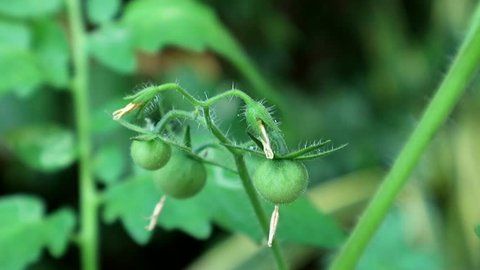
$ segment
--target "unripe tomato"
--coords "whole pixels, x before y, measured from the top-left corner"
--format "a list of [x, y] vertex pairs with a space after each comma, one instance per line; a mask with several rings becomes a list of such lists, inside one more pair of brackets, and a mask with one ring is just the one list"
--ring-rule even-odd
[[207, 174], [205, 166], [202, 162], [192, 157], [185, 152], [178, 150], [174, 150], [169, 162], [162, 168], [154, 172], [154, 179], [157, 187], [168, 195], [177, 198], [187, 198], [192, 196], [199, 192], [202, 189], [206, 182]]
[[156, 170], [162, 167], [167, 163], [170, 158], [171, 154], [171, 146], [158, 139], [154, 139], [150, 140], [133, 140], [131, 144], [131, 157], [135, 164], [145, 169], [150, 170]]
[[263, 198], [275, 204], [279, 204], [290, 203], [299, 197], [305, 190], [308, 184], [308, 173], [303, 163], [297, 161], [287, 160], [265, 160], [257, 169], [253, 176], [253, 182], [257, 190]]

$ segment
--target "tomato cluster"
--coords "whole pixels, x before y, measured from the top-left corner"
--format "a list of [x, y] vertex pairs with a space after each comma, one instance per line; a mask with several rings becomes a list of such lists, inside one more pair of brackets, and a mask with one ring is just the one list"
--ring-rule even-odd
[[131, 156], [134, 163], [139, 166], [145, 169], [154, 171], [154, 179], [157, 187], [169, 196], [177, 198], [187, 198], [195, 195], [202, 189], [206, 182], [207, 174], [205, 165], [193, 155], [183, 150], [175, 149], [161, 140], [157, 138], [155, 139], [145, 140], [137, 139], [132, 141], [131, 148]]
[[195, 195], [202, 189], [206, 182], [207, 174], [205, 166], [203, 163], [187, 153], [181, 150], [174, 150], [171, 159], [162, 169], [155, 171], [154, 178], [156, 185], [167, 195], [177, 198], [187, 198]]

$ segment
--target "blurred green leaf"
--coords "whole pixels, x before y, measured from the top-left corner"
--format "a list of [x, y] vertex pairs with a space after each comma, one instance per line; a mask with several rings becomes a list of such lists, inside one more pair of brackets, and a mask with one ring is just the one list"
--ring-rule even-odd
[[45, 228], [44, 228], [46, 236], [46, 244], [48, 248], [50, 253], [55, 257], [59, 257], [63, 255], [65, 251], [76, 222], [76, 218], [74, 213], [71, 209], [63, 208], [53, 213], [46, 219]]
[[362, 256], [357, 266], [359, 270], [367, 270], [386, 269], [385, 266], [389, 269], [407, 270], [412, 269], [421, 269], [430, 270], [444, 269], [442, 259], [438, 249], [420, 241], [412, 243], [405, 231], [405, 224], [406, 218], [398, 208], [393, 208], [388, 214], [374, 237], [369, 244], [365, 252]]
[[149, 52], [154, 52], [167, 46], [172, 45], [195, 51], [203, 51], [207, 49], [211, 49], [229, 58], [236, 57], [241, 53], [240, 49], [236, 43], [228, 32], [217, 18], [212, 10], [207, 6], [195, 1], [185, 0], [174, 1], [154, 0], [142, 0], [131, 2], [127, 7], [122, 21], [132, 32], [134, 43], [141, 48]]
[[480, 225], [477, 225], [475, 229], [475, 232], [478, 238], [480, 238]]
[[47, 15], [53, 13], [57, 11], [61, 8], [62, 0], [44, 0], [40, 1], [36, 0], [17, 0], [13, 1], [9, 0], [0, 0], [0, 14], [13, 17], [24, 18], [38, 17]]
[[69, 50], [64, 31], [58, 22], [51, 19], [36, 20], [29, 25], [14, 21], [4, 20], [0, 20], [0, 93], [10, 90], [24, 96], [29, 94], [42, 83], [48, 83], [56, 87], [63, 87], [67, 85], [69, 78]]
[[290, 204], [280, 206], [280, 218], [277, 237], [288, 241], [330, 248], [338, 247], [342, 243], [345, 238], [345, 235], [333, 219], [327, 216], [314, 207], [311, 202], [303, 196]]
[[67, 86], [69, 78], [69, 50], [65, 34], [59, 23], [53, 20], [43, 20], [35, 23], [33, 28], [35, 36], [35, 45], [34, 49], [37, 55], [40, 69], [42, 70], [44, 76], [44, 80], [48, 83], [56, 87], [63, 87]]
[[24, 23], [11, 21], [0, 19], [0, 43], [4, 46], [15, 47], [19, 49], [29, 49], [31, 42], [31, 35], [30, 30]]
[[131, 40], [130, 32], [119, 25], [109, 24], [96, 31], [89, 36], [89, 48], [93, 56], [99, 60], [100, 62], [114, 70], [121, 73], [133, 73], [136, 69], [136, 62], [133, 46]]
[[53, 125], [32, 125], [13, 130], [5, 134], [5, 143], [21, 161], [35, 169], [47, 172], [53, 172], [64, 168], [72, 164], [76, 157], [76, 151], [73, 132], [62, 127]]
[[237, 58], [241, 53], [239, 48], [228, 32], [217, 19], [214, 13], [206, 6], [196, 2], [187, 0], [173, 1], [151, 0], [142, 0], [129, 3], [120, 24], [114, 25], [107, 25], [90, 35], [90, 49], [95, 57], [105, 65], [119, 72], [130, 73], [136, 69], [135, 57], [133, 47], [138, 47], [149, 52], [155, 52], [172, 45], [199, 52], [207, 49], [212, 49], [221, 54], [230, 58]]
[[43, 247], [47, 246], [52, 254], [57, 257], [63, 254], [68, 243], [75, 223], [75, 217], [72, 211], [67, 209], [61, 209], [44, 219], [44, 206], [41, 200], [31, 196], [19, 195], [0, 197], [0, 230], [0, 269], [6, 269], [10, 270], [19, 269], [24, 269], [33, 262], [39, 259]]
[[29, 50], [32, 42], [32, 35], [29, 28], [22, 23], [4, 20], [0, 20], [0, 94], [8, 90], [16, 90], [24, 92], [29, 92], [42, 81], [42, 74], [36, 62], [35, 56], [32, 51]]
[[96, 24], [101, 24], [107, 22], [113, 18], [118, 11], [120, 7], [120, 0], [87, 0], [87, 11], [88, 17], [90, 21]]
[[211, 50], [222, 56], [238, 69], [247, 80], [251, 83], [253, 91], [276, 104], [281, 109], [285, 108], [285, 104], [275, 90], [262, 77], [259, 72], [240, 46], [229, 32], [223, 25], [211, 8], [204, 4], [197, 1], [187, 0], [168, 1], [164, 0], [140, 0], [130, 2], [127, 6], [120, 22], [131, 32], [134, 45], [148, 52], [154, 53], [168, 46], [175, 46], [185, 49], [200, 52]]
[[[148, 222], [148, 218], [162, 195], [155, 187], [151, 178], [148, 174], [144, 174], [132, 177], [109, 188], [106, 194], [105, 205], [104, 218], [106, 222], [112, 222], [119, 218], [122, 222], [130, 236], [139, 244], [144, 244], [149, 240], [151, 233], [145, 229]], [[167, 198], [165, 205], [158, 223], [168, 229], [178, 228], [198, 238], [204, 238], [210, 235], [210, 227], [208, 217], [202, 213], [201, 206], [196, 205], [191, 199], [183, 200], [176, 200], [171, 198]]]
[[132, 177], [110, 187], [105, 195], [105, 206], [103, 215], [104, 219], [107, 223], [111, 223], [117, 219], [121, 220], [125, 228], [131, 237], [139, 244], [145, 244], [149, 239], [151, 235], [145, 228], [147, 224], [147, 219], [151, 213], [156, 202], [160, 198], [158, 193], [157, 195], [153, 184], [147, 177]]
[[4, 44], [0, 44], [0, 94], [9, 90], [13, 90], [22, 96], [30, 94], [42, 81], [42, 75], [37, 65], [36, 58], [31, 52], [11, 47], [5, 47]]
[[116, 145], [112, 144], [106, 144], [101, 147], [95, 155], [94, 160], [94, 170], [96, 175], [98, 179], [106, 184], [110, 184], [119, 180], [120, 176], [123, 174], [125, 167], [126, 159], [124, 155], [120, 149]]

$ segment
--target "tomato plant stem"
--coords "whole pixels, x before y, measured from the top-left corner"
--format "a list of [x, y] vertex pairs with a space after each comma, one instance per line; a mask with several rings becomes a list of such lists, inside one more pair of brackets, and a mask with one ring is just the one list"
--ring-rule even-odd
[[[268, 237], [269, 233], [269, 223], [267, 215], [265, 211], [260, 202], [259, 198], [253, 185], [244, 160], [243, 155], [239, 154], [234, 154], [235, 161], [239, 175], [241, 179], [246, 192], [252, 206], [262, 229], [264, 235]], [[271, 247], [278, 269], [288, 269], [284, 258], [281, 252], [280, 246], [276, 240], [273, 240], [272, 247]]]
[[[264, 235], [268, 238], [269, 232], [269, 224], [267, 215], [261, 204], [247, 169], [244, 159], [243, 154], [238, 153], [229, 149], [233, 156], [234, 157], [237, 170], [248, 197], [253, 208]], [[204, 107], [204, 116], [207, 126], [215, 137], [221, 142], [225, 144], [231, 144], [231, 142], [214, 124], [210, 116], [210, 111], [208, 107]], [[287, 269], [287, 265], [281, 251], [280, 245], [274, 240], [271, 248], [278, 268], [280, 270]]]
[[91, 165], [91, 143], [89, 118], [88, 91], [88, 58], [86, 44], [86, 36], [80, 3], [78, 0], [66, 0], [71, 32], [73, 64], [74, 72], [72, 80], [72, 92], [74, 101], [75, 119], [77, 127], [77, 132], [79, 163], [79, 168], [80, 210], [80, 225], [79, 240], [82, 265], [83, 269], [89, 270], [93, 270], [97, 269], [97, 225], [97, 206], [95, 185]]
[[364, 213], [359, 222], [339, 254], [333, 262], [330, 268], [335, 270], [354, 269], [360, 257], [390, 208], [396, 196], [403, 186], [435, 134], [447, 118], [475, 73], [480, 62], [480, 4], [471, 23], [470, 29], [459, 51], [446, 76], [425, 111], [421, 119], [398, 156], [394, 164]]

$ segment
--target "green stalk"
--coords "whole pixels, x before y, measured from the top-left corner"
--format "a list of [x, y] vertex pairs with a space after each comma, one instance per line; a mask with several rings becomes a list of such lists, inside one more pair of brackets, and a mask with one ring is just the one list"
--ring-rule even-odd
[[72, 92], [74, 101], [75, 117], [77, 128], [80, 180], [79, 186], [80, 192], [80, 225], [79, 240], [82, 265], [82, 269], [93, 270], [97, 269], [97, 235], [97, 197], [91, 164], [91, 142], [90, 133], [88, 95], [88, 58], [86, 46], [86, 35], [79, 0], [66, 0], [71, 31], [74, 74], [72, 80]]
[[330, 268], [336, 270], [353, 269], [373, 235], [381, 223], [397, 195], [407, 180], [421, 156], [436, 133], [445, 121], [474, 75], [480, 62], [480, 12], [480, 4], [479, 4], [467, 35], [450, 69], [424, 113], [420, 121], [397, 158], [393, 166], [367, 208], [356, 227]]
[[[269, 224], [267, 215], [261, 204], [249, 174], [242, 154], [229, 149], [234, 158], [239, 176], [240, 176], [241, 180], [259, 223], [264, 234], [268, 237], [269, 229]], [[208, 107], [204, 107], [204, 117], [208, 127], [212, 133], [221, 143], [230, 145], [231, 141], [215, 126], [210, 116], [210, 112]], [[281, 270], [288, 269], [279, 244], [278, 241], [274, 240], [271, 247], [274, 258], [277, 265], [277, 269]]]
[[[244, 160], [243, 155], [239, 154], [233, 154], [238, 172], [243, 185], [259, 222], [263, 232], [267, 237], [269, 233], [269, 223], [267, 215], [264, 209], [261, 204], [255, 189], [253, 185]], [[286, 262], [281, 252], [280, 246], [276, 240], [274, 240], [271, 248], [277, 265], [277, 269], [281, 270], [288, 269]]]

